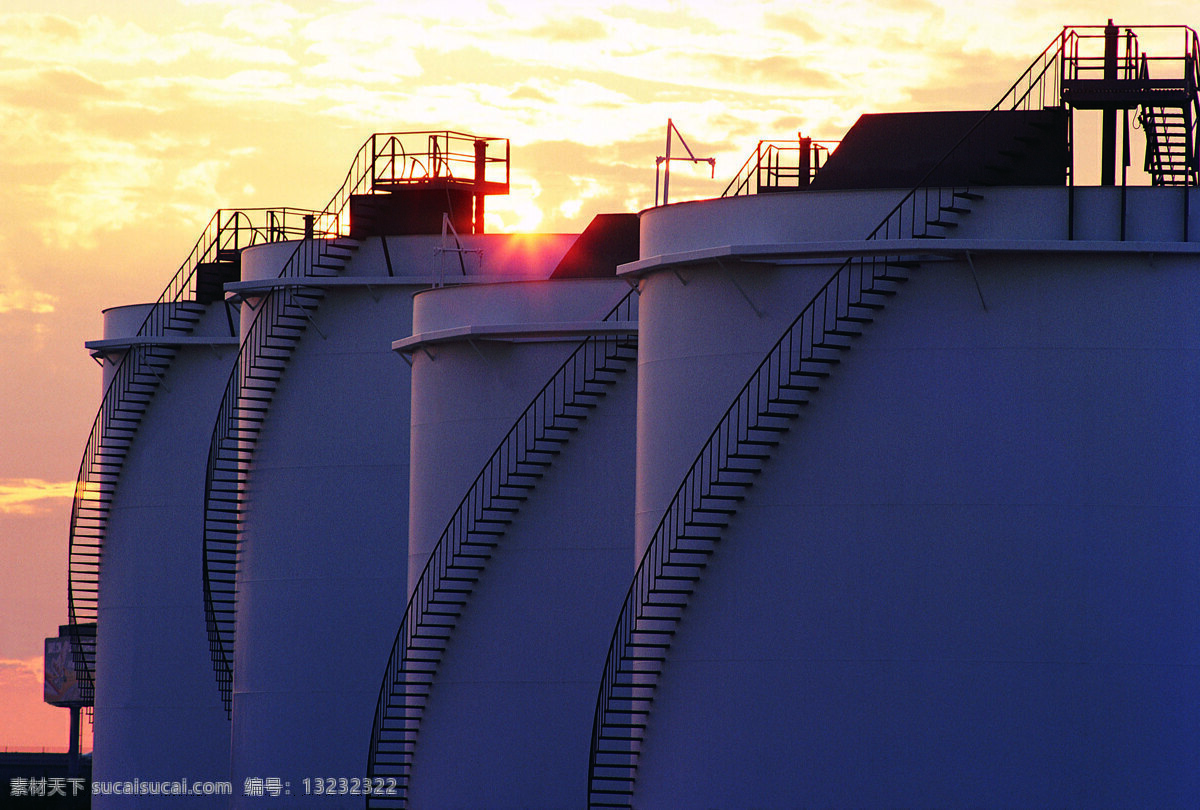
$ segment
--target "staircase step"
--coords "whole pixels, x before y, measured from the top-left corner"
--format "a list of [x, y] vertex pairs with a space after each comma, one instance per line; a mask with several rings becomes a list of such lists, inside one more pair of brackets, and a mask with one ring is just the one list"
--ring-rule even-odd
[[813, 343], [813, 348], [838, 351], [845, 351], [850, 349], [852, 344], [848, 341], [838, 340], [830, 340], [827, 338], [839, 337], [845, 337], [836, 334], [831, 330], [825, 332], [826, 337], [819, 342]]

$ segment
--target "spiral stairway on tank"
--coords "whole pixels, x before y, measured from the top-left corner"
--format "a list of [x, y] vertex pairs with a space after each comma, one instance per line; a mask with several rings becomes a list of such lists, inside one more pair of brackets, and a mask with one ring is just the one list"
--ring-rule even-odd
[[[589, 761], [587, 806], [632, 808], [641, 746], [650, 721], [657, 685], [676, 631], [712, 554], [757, 476], [764, 471], [773, 450], [864, 329], [877, 318], [911, 273], [918, 271], [924, 258], [920, 250], [848, 258], [810, 301], [758, 365], [698, 453], [666, 509], [640, 563], [622, 607], [605, 664], [596, 705]], [[1035, 116], [1057, 114], [1069, 107], [1064, 89], [1074, 77], [1075, 100], [1100, 87], [1089, 84], [1079, 59], [1079, 32], [1066, 28], [1004, 96], [921, 180], [866, 239], [870, 240], [943, 239], [959, 227], [990, 186], [1006, 184], [1042, 135], [1031, 130], [994, 149], [967, 183], [932, 184], [941, 170], [973, 151], [972, 143], [1003, 111], [1028, 110]], [[1197, 185], [1194, 139], [1181, 173], [1178, 160], [1167, 157], [1168, 144], [1183, 140], [1178, 128], [1168, 129], [1162, 112], [1150, 112], [1158, 127], [1148, 127], [1148, 162], [1163, 167], [1155, 181], [1169, 177], [1184, 185]], [[1197, 76], [1195, 34], [1191, 32], [1184, 74]], [[833, 175], [835, 152], [817, 178], [819, 182]], [[1189, 78], [1190, 96], [1182, 105], [1195, 105], [1195, 81]], [[1052, 118], [1033, 119], [1034, 126], [1051, 125]]]
[[90, 706], [94, 696], [94, 675], [99, 576], [110, 512], [123, 464], [134, 441], [144, 415], [171, 364], [182, 339], [189, 335], [211, 303], [222, 299], [221, 284], [239, 278], [241, 252], [246, 246], [295, 236], [304, 212], [296, 209], [218, 210], [207, 224], [191, 253], [165, 288], [133, 338], [124, 347], [89, 434], [77, 480], [70, 521], [68, 592], [70, 624], [76, 629], [73, 646], [77, 677], [83, 697]]

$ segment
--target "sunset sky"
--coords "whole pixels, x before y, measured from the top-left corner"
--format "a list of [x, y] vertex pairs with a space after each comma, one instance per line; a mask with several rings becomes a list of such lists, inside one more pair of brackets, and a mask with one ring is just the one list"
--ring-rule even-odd
[[358, 146], [374, 131], [449, 129], [512, 139], [513, 194], [488, 202], [490, 230], [579, 231], [596, 213], [639, 210], [653, 204], [656, 162], [671, 117], [698, 156], [716, 158], [716, 179], [678, 164], [672, 171], [672, 197], [718, 195], [760, 139], [840, 138], [861, 112], [989, 108], [1065, 25], [1200, 24], [1196, 0], [978, 0], [687, 2], [656, 0], [394, 2], [275, 0], [134, 0], [117, 4], [70, 0], [4, 0], [0, 5], [0, 289], [0, 706], [0, 749], [62, 748], [66, 742], [66, 711], [41, 705], [41, 640], [67, 621], [66, 576], [70, 498], [88, 431], [100, 401], [100, 371], [81, 344], [100, 335], [102, 308], [157, 299], [216, 209], [282, 206], [321, 208], [340, 183]]

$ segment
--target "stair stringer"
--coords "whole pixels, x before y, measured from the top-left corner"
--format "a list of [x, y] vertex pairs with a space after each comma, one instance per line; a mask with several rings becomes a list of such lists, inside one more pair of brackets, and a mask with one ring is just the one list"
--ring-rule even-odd
[[[376, 793], [367, 798], [368, 808], [407, 808], [412, 761], [423, 714], [444, 651], [478, 581], [524, 501], [560, 451], [604, 395], [604, 389], [615, 383], [636, 356], [636, 335], [607, 335], [588, 336], [563, 362], [513, 424], [473, 482], [446, 526], [413, 590], [384, 671], [368, 755], [367, 777], [396, 790], [392, 795]], [[604, 318], [605, 322], [632, 321], [637, 293], [631, 289]]]

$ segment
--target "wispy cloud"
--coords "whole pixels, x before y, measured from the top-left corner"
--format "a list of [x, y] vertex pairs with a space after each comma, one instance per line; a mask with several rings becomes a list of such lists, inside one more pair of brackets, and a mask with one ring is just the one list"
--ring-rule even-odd
[[222, 28], [237, 30], [253, 36], [261, 40], [282, 40], [293, 36], [295, 29], [295, 23], [303, 19], [302, 13], [288, 4], [275, 0], [237, 0], [225, 15], [222, 21]]
[[563, 42], [576, 43], [602, 40], [608, 35], [608, 29], [601, 21], [591, 18], [581, 16], [559, 17], [540, 23], [528, 31], [531, 37]]
[[34, 290], [9, 290], [0, 288], [0, 314], [5, 314], [16, 311], [25, 311], [37, 314], [47, 314], [54, 311], [58, 298], [51, 294]]
[[56, 501], [73, 497], [76, 486], [75, 481], [59, 482], [50, 482], [38, 479], [23, 478], [19, 479], [0, 479], [0, 513], [23, 515], [33, 515], [59, 506], [46, 501]]
[[31, 681], [39, 683], [43, 676], [43, 669], [44, 663], [42, 658], [37, 657], [25, 659], [0, 659], [0, 681], [6, 681], [14, 683], [30, 682]]
[[[515, 5], [486, 0], [462, 0], [450, 10], [439, 0], [390, 5], [366, 0], [186, 0], [170, 14], [133, 3], [90, 14], [12, 13], [0, 17], [0, 175], [26, 228], [53, 242], [94, 247], [102, 237], [172, 212], [202, 213], [220, 205], [320, 203], [316, 198], [245, 200], [233, 195], [245, 188], [295, 190], [309, 177], [292, 169], [290, 183], [271, 184], [243, 174], [252, 165], [265, 174], [285, 165], [309, 165], [332, 133], [354, 131], [356, 140], [372, 131], [450, 128], [510, 137], [514, 145], [563, 140], [594, 146], [635, 143], [642, 158], [617, 170], [652, 174], [658, 134], [669, 116], [720, 153], [719, 169], [735, 169], [757, 140], [804, 134], [838, 139], [860, 113], [919, 108], [925, 104], [989, 106], [1064, 22], [1078, 22], [1081, 0], [1016, 1], [1000, 4], [939, 0], [814, 0], [799, 11], [792, 0], [762, 0], [749, 6], [721, 0], [595, 0], [586, 4], [531, 0]], [[558, 198], [563, 182], [538, 177], [545, 227], [567, 226], [554, 212], [586, 213], [577, 188]], [[229, 158], [234, 145], [258, 149], [257, 162]], [[631, 200], [601, 195], [587, 201]]]
[[106, 16], [93, 15], [81, 21], [53, 14], [11, 13], [0, 15], [0, 48], [8, 60], [17, 59], [33, 63], [59, 64], [102, 63], [124, 65], [148, 64], [161, 65], [175, 61], [187, 53], [187, 45], [181, 38], [170, 36], [157, 36], [132, 22], [122, 22]]

